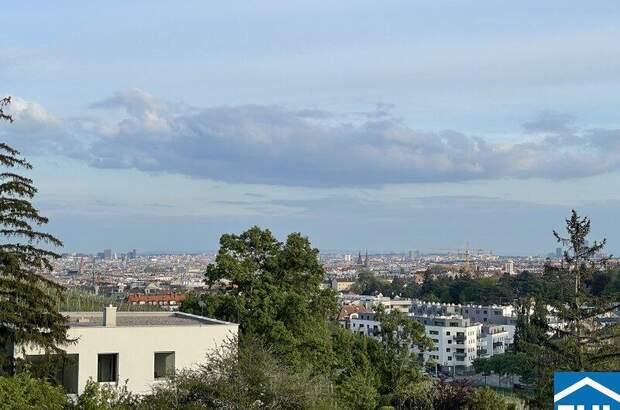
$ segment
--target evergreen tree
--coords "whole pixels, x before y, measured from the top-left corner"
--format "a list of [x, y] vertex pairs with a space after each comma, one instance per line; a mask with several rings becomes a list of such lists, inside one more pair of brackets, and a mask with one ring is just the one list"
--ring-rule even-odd
[[573, 210], [571, 217], [566, 220], [568, 237], [562, 237], [556, 231], [553, 236], [568, 249], [564, 252], [564, 264], [559, 268], [547, 268], [545, 275], [550, 283], [557, 284], [556, 288], [561, 290], [559, 297], [552, 299], [550, 305], [556, 313], [560, 326], [553, 326], [553, 336], [550, 341], [555, 350], [562, 355], [563, 360], [570, 369], [582, 371], [613, 368], [620, 358], [620, 325], [602, 326], [599, 320], [600, 316], [620, 308], [620, 293], [595, 296], [591, 285], [593, 277], [605, 267], [606, 258], [601, 254], [606, 241], [594, 242], [590, 247], [586, 239], [590, 231], [590, 221], [587, 217], [581, 218]]
[[[13, 347], [33, 344], [47, 351], [58, 350], [57, 346], [67, 343], [67, 321], [56, 309], [57, 300], [62, 297], [62, 287], [42, 275], [51, 269], [50, 260], [59, 256], [52, 251], [41, 247], [46, 245], [61, 246], [61, 242], [52, 235], [40, 231], [39, 227], [48, 222], [30, 202], [37, 191], [32, 180], [11, 171], [16, 168], [31, 169], [31, 165], [22, 157], [19, 152], [6, 144], [0, 142], [0, 166], [4, 167], [4, 172], [0, 172], [0, 240], [0, 345], [4, 364], [12, 372], [14, 368]], [[5, 98], [0, 101], [0, 120], [12, 122], [12, 118], [4, 110], [10, 102], [10, 98]]]
[[615, 369], [620, 365], [620, 324], [604, 325], [600, 320], [601, 316], [620, 308], [620, 292], [608, 292], [604, 294], [592, 287], [592, 278], [606, 269], [605, 263], [607, 259], [601, 254], [606, 240], [589, 245], [586, 239], [590, 231], [590, 220], [572, 211], [571, 217], [566, 220], [567, 238], [554, 231], [554, 236], [566, 249], [561, 266], [546, 265], [543, 275], [543, 287], [521, 297], [518, 303], [518, 321], [515, 342], [516, 351], [526, 354], [532, 367], [524, 376], [535, 381], [536, 395], [533, 405], [537, 408], [551, 406], [553, 371], [582, 371]]

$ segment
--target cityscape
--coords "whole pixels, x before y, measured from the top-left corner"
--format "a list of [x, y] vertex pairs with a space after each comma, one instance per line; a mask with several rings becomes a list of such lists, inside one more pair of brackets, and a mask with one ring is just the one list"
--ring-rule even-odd
[[0, 410], [615, 410], [620, 406], [620, 192], [620, 5], [617, 0], [581, 1], [346, 0], [254, 1], [146, 0], [94, 2], [32, 0], [2, 5], [0, 46]]
[[[62, 254], [60, 258], [53, 261], [53, 268], [50, 274], [55, 281], [70, 289], [77, 289], [122, 299], [134, 293], [179, 293], [205, 290], [204, 276], [207, 266], [215, 261], [215, 253], [158, 255], [141, 255], [135, 249], [122, 253], [106, 249], [96, 254]], [[442, 250], [432, 254], [423, 254], [414, 249], [405, 253], [374, 254], [359, 250], [355, 253], [321, 253], [320, 259], [326, 273], [325, 283], [337, 291], [349, 291], [361, 270], [372, 272], [377, 276], [388, 280], [399, 278], [419, 284], [423, 282], [423, 273], [433, 267], [438, 269], [436, 276], [454, 278], [467, 274], [473, 277], [498, 278], [505, 274], [515, 275], [525, 270], [539, 275], [547, 264], [560, 264], [563, 258], [562, 247], [544, 256], [521, 257], [517, 256], [498, 256], [489, 251], [464, 249], [458, 250]], [[617, 259], [609, 259], [610, 264], [620, 263]]]

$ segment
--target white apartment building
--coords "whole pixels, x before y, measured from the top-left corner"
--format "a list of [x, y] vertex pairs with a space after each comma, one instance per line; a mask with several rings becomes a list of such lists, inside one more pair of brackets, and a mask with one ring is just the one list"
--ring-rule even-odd
[[516, 328], [516, 313], [512, 305], [484, 305], [439, 303], [435, 302], [427, 302], [416, 299], [412, 301], [410, 311], [414, 315], [427, 315], [431, 316], [436, 315], [457, 315], [471, 320], [471, 322], [478, 323], [485, 325], [503, 325], [504, 329], [508, 332], [508, 337], [505, 341], [507, 345], [512, 345]]
[[363, 311], [353, 313], [349, 316], [350, 330], [355, 333], [364, 334], [362, 335], [368, 336], [375, 337], [377, 332], [380, 330], [380, 323], [375, 320], [375, 313], [366, 309]]
[[472, 366], [474, 361], [478, 356], [478, 338], [481, 333], [482, 324], [473, 323], [468, 319], [463, 318], [459, 316], [432, 316], [424, 315], [420, 316], [412, 315], [412, 319], [424, 324], [427, 337], [432, 340], [434, 347], [432, 350], [421, 352], [425, 361], [431, 361], [436, 363], [443, 368], [452, 369], [460, 369]]
[[[178, 312], [116, 312], [116, 308], [109, 306], [102, 312], [79, 312], [63, 313], [68, 317], [70, 326], [68, 337], [77, 341], [63, 348], [67, 353], [57, 377], [68, 393], [79, 394], [83, 392], [88, 380], [115, 386], [125, 384], [130, 392], [138, 394], [148, 393], [154, 385], [163, 381], [169, 376], [182, 369], [190, 369], [206, 361], [206, 354], [238, 334], [238, 325], [209, 318]], [[26, 346], [22, 348], [16, 347], [14, 352], [17, 357], [24, 354], [34, 362], [43, 358], [43, 352], [36, 348]]]
[[[489, 357], [498, 354], [503, 354], [508, 346], [513, 343], [514, 335], [514, 326], [506, 325], [482, 325], [482, 332], [479, 337], [478, 342], [478, 355], [484, 357]], [[512, 327], [512, 334], [507, 330]]]
[[375, 296], [371, 295], [343, 294], [339, 296], [343, 304], [360, 304], [368, 308], [372, 308], [381, 304], [387, 309], [397, 309], [404, 313], [409, 313], [414, 300], [412, 299], [395, 297], [394, 299], [380, 294]]

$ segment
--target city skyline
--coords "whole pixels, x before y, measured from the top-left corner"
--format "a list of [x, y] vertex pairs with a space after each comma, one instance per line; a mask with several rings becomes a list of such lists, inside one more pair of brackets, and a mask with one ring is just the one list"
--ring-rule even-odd
[[[207, 4], [192, 1], [172, 9], [167, 2], [135, 2], [121, 6], [37, 2], [37, 6], [15, 4], [6, 8], [0, 19], [7, 33], [0, 44], [2, 95], [11, 95], [15, 123], [0, 125], [0, 136], [34, 163], [31, 175], [40, 191], [35, 202], [50, 219], [49, 229], [65, 242], [65, 251], [95, 251], [106, 248], [181, 251], [216, 250], [221, 233], [238, 233], [255, 224], [271, 229], [280, 238], [295, 230], [309, 236], [316, 248], [395, 250], [462, 247], [466, 243], [507, 255], [545, 254], [555, 248], [552, 230], [561, 228], [572, 207], [593, 220], [592, 240], [607, 238], [609, 253], [620, 253], [619, 193], [613, 188], [620, 183], [620, 127], [615, 109], [620, 101], [620, 32], [617, 3], [605, 0], [594, 6], [579, 2], [524, 2], [495, 7], [492, 2], [432, 4], [420, 2], [300, 2], [293, 7], [282, 2]], [[30, 21], [27, 34], [19, 24]]]

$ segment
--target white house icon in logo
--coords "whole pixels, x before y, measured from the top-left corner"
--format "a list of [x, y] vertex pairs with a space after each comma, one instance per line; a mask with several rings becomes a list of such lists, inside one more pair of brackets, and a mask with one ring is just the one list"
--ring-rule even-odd
[[[561, 391], [554, 395], [554, 403], [559, 401], [586, 386], [588, 386], [612, 400], [617, 404], [620, 403], [620, 395], [612, 390], [597, 382], [588, 377], [584, 377], [584, 378]], [[591, 404], [589, 409], [583, 404], [561, 404], [557, 406], [557, 410], [609, 410], [616, 407], [612, 407], [612, 403], [606, 404]]]

